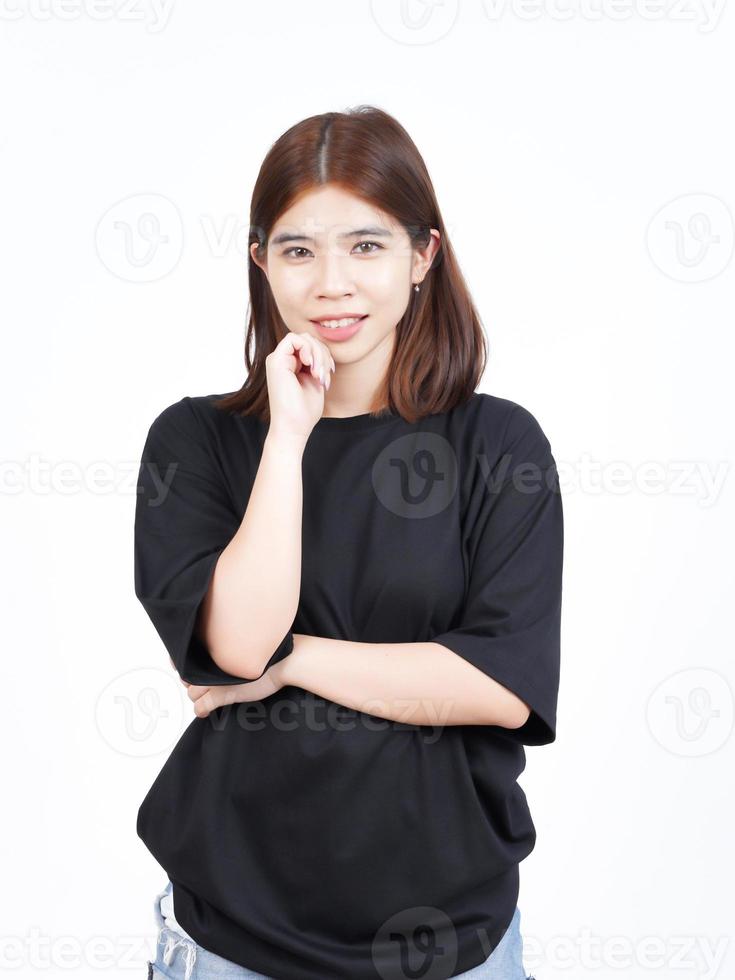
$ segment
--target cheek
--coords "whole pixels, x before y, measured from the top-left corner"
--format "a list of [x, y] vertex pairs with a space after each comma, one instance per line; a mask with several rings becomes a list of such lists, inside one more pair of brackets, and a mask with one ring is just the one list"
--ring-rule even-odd
[[377, 263], [369, 270], [370, 274], [367, 278], [372, 289], [386, 297], [399, 295], [403, 292], [410, 281], [411, 273], [410, 265], [401, 261]]
[[276, 276], [271, 278], [271, 284], [275, 295], [282, 299], [285, 304], [296, 301], [302, 294], [304, 287], [304, 277], [299, 275], [295, 270], [287, 270], [282, 271]]
[[363, 285], [368, 307], [372, 310], [384, 321], [390, 321], [393, 326], [404, 313], [410, 297], [410, 268], [402, 263], [388, 266], [387, 262], [385, 266], [375, 270], [375, 274], [370, 276], [369, 281], [365, 281]]

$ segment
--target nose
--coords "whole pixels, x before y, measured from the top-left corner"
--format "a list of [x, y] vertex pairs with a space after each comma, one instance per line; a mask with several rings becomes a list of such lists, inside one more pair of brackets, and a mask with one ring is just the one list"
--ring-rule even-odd
[[334, 298], [352, 294], [354, 290], [354, 283], [351, 276], [348, 263], [349, 257], [338, 254], [328, 254], [328, 250], [315, 262], [315, 290], [317, 297]]

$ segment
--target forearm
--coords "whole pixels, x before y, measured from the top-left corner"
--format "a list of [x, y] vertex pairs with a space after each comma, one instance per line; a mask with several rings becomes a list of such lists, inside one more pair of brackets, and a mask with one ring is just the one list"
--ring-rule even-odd
[[278, 438], [269, 434], [265, 440], [263, 451], [246, 510], [239, 529], [218, 560], [209, 589], [201, 608], [200, 633], [214, 660], [222, 669], [242, 677], [257, 677], [291, 626], [297, 611], [300, 591], [302, 519], [302, 466], [303, 446], [296, 441]]
[[445, 725], [490, 724], [511, 728], [520, 727], [528, 717], [529, 707], [510, 691], [451, 650], [434, 642], [394, 643], [364, 643], [318, 637], [294, 633], [294, 651], [278, 665], [284, 683], [300, 687], [339, 704], [384, 718], [410, 724], [441, 726]]

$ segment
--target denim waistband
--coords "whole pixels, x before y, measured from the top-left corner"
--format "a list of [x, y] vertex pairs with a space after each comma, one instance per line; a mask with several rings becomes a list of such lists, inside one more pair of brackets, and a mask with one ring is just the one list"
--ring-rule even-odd
[[[185, 975], [184, 980], [189, 980], [192, 976], [197, 954], [197, 945], [192, 940], [188, 939], [169, 927], [166, 923], [160, 908], [161, 899], [172, 891], [172, 882], [168, 880], [165, 886], [156, 896], [154, 903], [154, 911], [155, 919], [158, 929], [158, 945], [163, 944], [162, 958], [165, 965], [170, 965], [176, 948], [182, 946], [185, 964]], [[152, 968], [149, 968], [149, 977], [152, 976]]]

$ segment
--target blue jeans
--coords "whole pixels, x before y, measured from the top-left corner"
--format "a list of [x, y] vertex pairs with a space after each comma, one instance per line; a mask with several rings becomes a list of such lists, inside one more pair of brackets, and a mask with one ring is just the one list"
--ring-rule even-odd
[[[161, 912], [160, 903], [165, 894], [171, 890], [171, 882], [167, 880], [166, 887], [155, 897], [154, 912], [158, 933], [155, 961], [148, 963], [148, 980], [243, 980], [272, 980], [266, 976], [223, 958], [207, 950], [168, 927]], [[522, 959], [522, 939], [520, 931], [520, 911], [517, 906], [511, 922], [498, 945], [484, 963], [456, 976], [451, 980], [535, 980], [525, 974]]]

